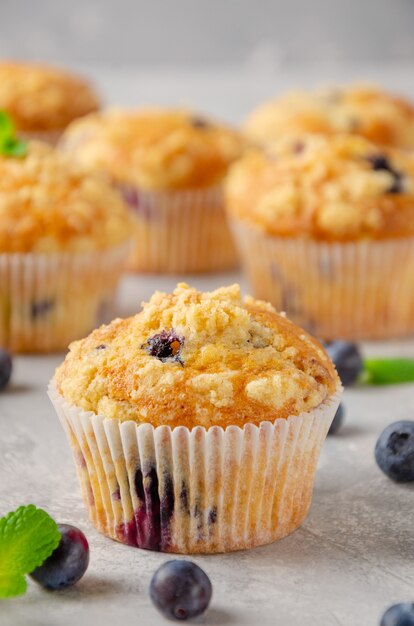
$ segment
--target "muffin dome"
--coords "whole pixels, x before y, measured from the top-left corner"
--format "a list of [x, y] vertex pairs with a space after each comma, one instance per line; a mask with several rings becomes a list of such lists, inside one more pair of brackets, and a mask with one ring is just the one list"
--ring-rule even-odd
[[2, 62], [0, 66], [0, 109], [8, 112], [12, 118], [18, 131], [48, 131], [61, 130], [76, 118], [87, 114], [99, 108], [98, 98], [86, 81], [61, 69], [39, 64], [11, 62]]
[[260, 106], [250, 114], [245, 125], [246, 132], [252, 139], [264, 143], [277, 139], [284, 133], [299, 133], [306, 132], [330, 135], [340, 132], [354, 133], [363, 136], [377, 144], [405, 148], [414, 148], [414, 107], [407, 101], [372, 86], [351, 85], [347, 87], [339, 87], [328, 89], [321, 89], [313, 92], [297, 91], [288, 93], [281, 97]]
[[317, 407], [338, 389], [339, 379], [329, 358], [319, 343], [264, 302], [241, 298], [238, 284], [209, 293], [200, 293], [184, 284], [179, 284], [172, 294], [156, 293], [136, 316], [124, 320], [118, 319], [96, 330], [88, 338], [73, 343], [64, 362], [58, 369], [55, 376], [58, 391], [68, 403], [110, 418], [148, 422], [153, 425], [186, 426], [240, 425], [284, 418]]
[[130, 221], [127, 210], [122, 200], [103, 177], [87, 173], [67, 158], [46, 144], [39, 142], [29, 142], [26, 155], [21, 158], [0, 156], [0, 252], [21, 252], [90, 251], [104, 249], [121, 243], [129, 237]]
[[89, 116], [72, 124], [63, 137], [61, 146], [86, 166], [107, 171], [117, 183], [136, 185], [142, 189], [164, 189], [202, 188], [220, 182], [226, 173], [230, 163], [240, 155], [243, 143], [238, 133], [188, 111], [153, 109], [131, 111], [116, 109]]
[[226, 195], [228, 211], [232, 216], [249, 222], [267, 233], [280, 236], [301, 236], [330, 241], [343, 241], [363, 238], [384, 239], [414, 234], [414, 158], [409, 153], [379, 148], [361, 137], [350, 135], [340, 135], [329, 137], [318, 135], [303, 135], [299, 136], [286, 136], [265, 151], [252, 151], [232, 167], [227, 182]]

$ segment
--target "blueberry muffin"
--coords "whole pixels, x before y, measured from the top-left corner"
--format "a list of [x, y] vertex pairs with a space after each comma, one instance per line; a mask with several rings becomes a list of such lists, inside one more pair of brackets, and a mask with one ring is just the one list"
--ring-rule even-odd
[[287, 135], [264, 151], [254, 150], [233, 166], [228, 178], [226, 190], [226, 203], [245, 268], [256, 296], [269, 300], [278, 308], [286, 311], [292, 319], [322, 338], [381, 338], [408, 334], [414, 330], [414, 159], [408, 152], [381, 148], [358, 136]]
[[263, 104], [251, 113], [245, 123], [246, 134], [253, 140], [266, 144], [278, 139], [283, 134], [319, 133], [331, 136], [343, 132], [361, 135], [376, 144], [405, 149], [414, 149], [414, 105], [400, 97], [372, 86], [364, 85], [350, 85], [350, 86], [327, 88], [308, 92], [304, 91], [289, 92], [274, 100]]
[[55, 143], [66, 126], [75, 119], [99, 109], [98, 98], [90, 85], [85, 80], [62, 69], [41, 64], [3, 61], [0, 65], [0, 110], [4, 110], [11, 116], [18, 132], [26, 138], [42, 139], [51, 143]]
[[248, 297], [242, 299], [237, 285], [202, 294], [182, 283], [170, 294], [156, 293], [137, 315], [128, 319], [117, 319], [70, 346], [69, 354], [55, 373], [49, 392], [69, 439], [90, 518], [100, 531], [118, 541], [149, 549], [181, 553], [222, 552], [251, 547], [276, 540], [295, 530], [304, 520], [310, 504], [317, 457], [339, 402], [341, 386], [333, 364], [319, 343], [268, 304]]
[[224, 215], [221, 186], [229, 166], [242, 152], [243, 141], [237, 132], [194, 113], [181, 110], [150, 109], [128, 111], [116, 109], [89, 116], [72, 124], [62, 139], [62, 148], [87, 167], [107, 172], [124, 195], [136, 218], [136, 244], [131, 261], [131, 269], [147, 272], [201, 272], [227, 269], [235, 265], [235, 252]]
[[131, 226], [128, 211], [120, 196], [104, 178], [85, 172], [47, 144], [34, 141], [24, 145], [25, 153], [18, 157], [0, 155], [0, 345], [16, 351], [41, 352], [66, 348], [68, 342], [85, 334], [98, 323], [111, 303], [115, 287], [129, 251], [127, 243]]

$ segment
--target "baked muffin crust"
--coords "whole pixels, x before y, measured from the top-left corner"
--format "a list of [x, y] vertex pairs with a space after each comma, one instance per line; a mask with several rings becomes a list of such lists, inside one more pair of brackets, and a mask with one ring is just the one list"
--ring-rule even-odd
[[86, 81], [59, 68], [34, 63], [2, 62], [0, 66], [0, 110], [5, 110], [12, 118], [18, 131], [33, 132], [62, 130], [73, 120], [98, 109], [99, 103], [97, 96]]
[[367, 238], [382, 239], [414, 235], [414, 157], [408, 152], [379, 148], [361, 137], [350, 135], [327, 137], [320, 135], [286, 135], [263, 151], [254, 150], [231, 167], [225, 190], [227, 207], [231, 216], [244, 220], [272, 235], [285, 236], [301, 236], [330, 241], [343, 241]]
[[65, 133], [61, 143], [62, 147], [86, 166], [107, 171], [117, 183], [132, 184], [144, 189], [170, 189], [203, 188], [220, 182], [226, 173], [229, 165], [241, 154], [243, 142], [239, 133], [191, 112], [183, 110], [155, 109], [129, 110], [111, 109], [74, 122]]
[[263, 143], [268, 143], [278, 138], [285, 133], [318, 133], [330, 135], [340, 132], [353, 133], [360, 135], [375, 143], [402, 148], [414, 148], [414, 106], [405, 99], [386, 92], [374, 86], [357, 84], [341, 87], [326, 88], [313, 91], [294, 91], [261, 105], [250, 114], [245, 124], [245, 131], [250, 138]]
[[200, 293], [185, 284], [179, 284], [173, 293], [168, 295], [156, 292], [140, 313], [128, 319], [118, 319], [96, 330], [86, 339], [72, 343], [66, 359], [56, 372], [55, 381], [59, 392], [68, 403], [110, 418], [170, 426], [214, 426], [243, 425], [281, 418], [317, 407], [335, 392], [340, 384], [332, 362], [318, 342], [273, 309], [269, 304], [249, 298], [241, 299], [238, 284], [208, 293]]
[[26, 156], [19, 158], [0, 156], [0, 252], [22, 252], [91, 251], [103, 249], [122, 243], [128, 238], [131, 224], [127, 209], [121, 198], [104, 177], [86, 172], [72, 161], [46, 144], [39, 142], [29, 142]]

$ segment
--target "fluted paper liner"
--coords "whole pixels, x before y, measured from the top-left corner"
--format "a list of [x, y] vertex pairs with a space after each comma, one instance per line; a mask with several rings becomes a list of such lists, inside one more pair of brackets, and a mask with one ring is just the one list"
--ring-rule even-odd
[[325, 339], [382, 339], [408, 335], [414, 333], [414, 237], [380, 241], [368, 240], [355, 242], [331, 243], [295, 238], [285, 238], [268, 235], [243, 222], [233, 220], [232, 229], [239, 251], [243, 266], [255, 297], [271, 302], [279, 310], [286, 311], [289, 318], [315, 335]]
[[103, 251], [88, 253], [52, 253], [48, 254], [32, 253], [0, 253], [0, 345], [16, 352], [42, 352], [65, 350], [71, 341], [84, 336], [99, 324], [110, 321], [112, 317], [115, 292], [119, 278], [125, 266], [130, 247], [129, 243]]
[[62, 424], [71, 447], [81, 487], [84, 502], [92, 522], [100, 532], [118, 541], [139, 547], [167, 552], [186, 553], [212, 553], [244, 549], [272, 542], [285, 536], [297, 529], [305, 519], [310, 505], [317, 462], [322, 445], [339, 403], [341, 389], [314, 410], [272, 422], [262, 422], [259, 426], [249, 423], [242, 429], [235, 426], [206, 428], [199, 426], [194, 428], [161, 426], [109, 419], [67, 404], [52, 381], [49, 387], [49, 395]]
[[197, 190], [173, 191], [144, 191], [132, 186], [122, 185], [120, 189], [136, 219], [135, 245], [129, 264], [131, 271], [156, 272], [173, 274], [182, 273], [219, 271], [233, 268], [236, 264], [236, 254], [224, 211], [222, 189], [218, 186]]

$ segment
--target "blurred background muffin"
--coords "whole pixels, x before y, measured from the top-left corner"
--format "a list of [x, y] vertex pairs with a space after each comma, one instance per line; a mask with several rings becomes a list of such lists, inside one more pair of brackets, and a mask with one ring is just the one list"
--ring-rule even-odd
[[89, 83], [85, 80], [61, 68], [29, 62], [3, 61], [0, 64], [0, 110], [6, 111], [12, 119], [16, 129], [21, 137], [39, 139], [55, 144], [60, 135], [70, 122], [99, 108], [99, 98]]
[[85, 334], [96, 325], [110, 318], [115, 287], [124, 265], [129, 249], [127, 242], [130, 230], [130, 218], [126, 207], [119, 195], [102, 177], [87, 174], [67, 158], [43, 142], [23, 143], [19, 156], [0, 155], [0, 345], [21, 352], [41, 352], [66, 349], [68, 342]]
[[140, 313], [127, 319], [119, 319], [93, 332], [90, 336], [71, 345], [69, 354], [56, 373], [49, 392], [69, 439], [90, 518], [100, 531], [119, 541], [148, 549], [182, 553], [219, 552], [248, 548], [274, 541], [294, 531], [303, 521], [309, 509], [318, 455], [339, 402], [341, 384], [332, 362], [320, 344], [266, 303], [241, 297], [238, 284], [203, 294], [182, 283], [170, 294], [156, 292]]
[[284, 136], [284, 138], [264, 151], [252, 151], [231, 168], [226, 189], [227, 206], [242, 259], [255, 296], [269, 300], [280, 310], [285, 310], [292, 319], [322, 338], [382, 338], [408, 334], [414, 331], [414, 158], [410, 153], [393, 149], [385, 150], [358, 136], [342, 135], [327, 137], [319, 135]]
[[292, 91], [261, 105], [250, 114], [245, 123], [245, 132], [251, 139], [265, 144], [277, 139], [285, 133], [318, 133], [329, 135], [345, 132], [361, 135], [373, 142], [385, 146], [414, 149], [414, 107], [411, 102], [391, 93], [384, 91], [380, 88], [368, 85], [357, 84], [346, 86], [328, 87], [313, 91]]
[[218, 124], [203, 116], [185, 110], [161, 109], [123, 110], [115, 109], [89, 116], [72, 124], [62, 138], [61, 148], [73, 158], [89, 168], [107, 172], [122, 192], [136, 218], [136, 239], [130, 267], [136, 271], [173, 273], [218, 271], [233, 267], [236, 262], [235, 251], [226, 222], [222, 197], [222, 182], [230, 165], [242, 152], [244, 142], [238, 132]]

